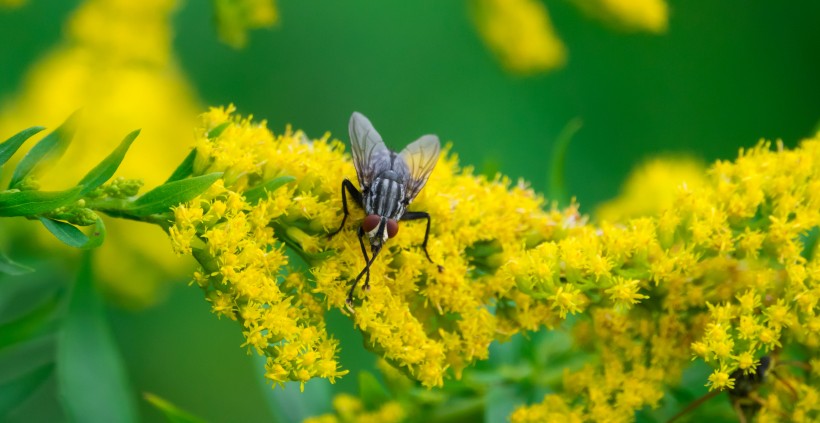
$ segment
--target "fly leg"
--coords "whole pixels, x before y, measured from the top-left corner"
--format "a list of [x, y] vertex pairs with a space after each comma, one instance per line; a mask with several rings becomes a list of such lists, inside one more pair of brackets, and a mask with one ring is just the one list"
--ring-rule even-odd
[[[361, 249], [366, 263], [368, 263], [369, 259], [363, 239], [365, 232], [361, 226], [358, 231], [358, 236]], [[370, 278], [369, 265], [368, 265], [365, 282], [362, 288], [365, 290], [369, 290], [369, 280]]]
[[[400, 221], [406, 221], [422, 219], [426, 219], [427, 221], [424, 239], [422, 244], [422, 248], [427, 258], [431, 263], [435, 264], [435, 262], [431, 259], [427, 250], [427, 244], [429, 237], [430, 228], [431, 224], [431, 218], [428, 212], [418, 211], [413, 212], [407, 212], [401, 217]], [[439, 271], [443, 271], [443, 267], [441, 265], [437, 265]]]
[[353, 303], [353, 294], [354, 290], [358, 283], [365, 274], [369, 275], [369, 270], [371, 265], [374, 261], [381, 249], [381, 247], [377, 247], [373, 249], [373, 255], [370, 259], [366, 264], [365, 268], [359, 273], [349, 291], [347, 299], [347, 304], [352, 307]]
[[337, 230], [333, 232], [328, 234], [328, 239], [333, 237], [343, 229], [344, 225], [349, 214], [346, 195], [346, 191], [352, 197], [356, 204], [362, 206], [362, 195], [360, 191], [356, 188], [350, 180], [344, 179], [342, 183], [341, 189], [343, 204], [343, 213], [344, 211], [343, 219], [340, 226]]

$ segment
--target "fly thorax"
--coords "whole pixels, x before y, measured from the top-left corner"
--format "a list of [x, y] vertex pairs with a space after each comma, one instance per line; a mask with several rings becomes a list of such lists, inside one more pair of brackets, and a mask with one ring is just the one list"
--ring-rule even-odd
[[375, 178], [368, 194], [364, 199], [364, 203], [365, 209], [368, 214], [374, 214], [388, 218], [397, 219], [404, 211], [404, 206], [402, 202], [405, 196], [405, 189], [404, 182], [392, 169], [384, 172]]

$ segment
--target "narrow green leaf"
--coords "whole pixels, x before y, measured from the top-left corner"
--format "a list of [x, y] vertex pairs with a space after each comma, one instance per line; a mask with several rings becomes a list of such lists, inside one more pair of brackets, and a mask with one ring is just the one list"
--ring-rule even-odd
[[56, 337], [51, 334], [47, 335], [25, 341], [0, 350], [0, 384], [4, 384], [23, 376], [28, 373], [38, 368], [48, 364], [54, 363], [56, 346]]
[[2, 252], [0, 252], [0, 273], [15, 276], [33, 272], [34, 269], [15, 262], [12, 260]]
[[9, 188], [14, 188], [29, 174], [36, 173], [52, 163], [62, 155], [73, 138], [75, 119], [79, 112], [75, 112], [59, 127], [54, 131], [35, 144], [17, 165], [10, 181]]
[[54, 364], [46, 364], [27, 374], [16, 379], [0, 385], [0, 419], [2, 419], [16, 408], [27, 399], [50, 377], [54, 370]]
[[81, 185], [68, 190], [54, 192], [34, 191], [0, 192], [0, 217], [23, 216], [31, 216], [41, 214], [69, 204], [80, 198]]
[[251, 204], [255, 204], [263, 198], [265, 198], [267, 192], [273, 192], [280, 187], [287, 183], [294, 181], [295, 177], [287, 175], [285, 176], [281, 176], [268, 181], [263, 184], [246, 191], [244, 194], [245, 199]]
[[135, 130], [127, 135], [115, 150], [110, 154], [85, 176], [78, 184], [83, 186], [81, 196], [95, 189], [110, 179], [114, 174], [123, 160], [128, 150], [133, 142], [139, 134], [141, 130]]
[[193, 171], [193, 166], [197, 153], [197, 149], [192, 149], [189, 153], [175, 170], [172, 174], [165, 182], [166, 184], [172, 182], [176, 181], [181, 180], [191, 175]]
[[581, 118], [574, 118], [567, 123], [556, 139], [552, 154], [552, 160], [548, 182], [548, 198], [558, 201], [559, 205], [565, 205], [569, 203], [566, 184], [564, 180], [566, 159], [569, 144], [582, 125]]
[[486, 389], [485, 398], [483, 421], [489, 422], [506, 421], [517, 405], [525, 404], [527, 398], [520, 393], [521, 387], [499, 384], [490, 386]]
[[135, 201], [128, 207], [128, 211], [137, 216], [141, 216], [168, 211], [173, 206], [191, 200], [209, 188], [215, 181], [221, 177], [222, 173], [213, 173], [192, 178], [185, 179], [164, 184], [146, 193]]
[[59, 296], [54, 293], [52, 295], [21, 316], [10, 321], [0, 324], [0, 350], [9, 346], [23, 341], [28, 340], [49, 330], [53, 324], [55, 313], [61, 303]]
[[57, 353], [57, 364], [58, 392], [70, 420], [81, 422], [136, 422], [136, 407], [133, 393], [129, 384], [125, 370], [106, 319], [103, 304], [93, 284], [91, 254], [87, 251], [83, 256], [81, 267], [73, 291], [58, 342]]
[[230, 122], [224, 122], [221, 124], [213, 128], [208, 132], [207, 136], [209, 139], [213, 139], [219, 136], [226, 128], [230, 126], [232, 122], [228, 121]]
[[64, 222], [42, 217], [38, 217], [41, 222], [56, 238], [67, 245], [75, 248], [88, 249], [96, 248], [102, 244], [105, 238], [105, 227], [103, 221], [98, 217], [90, 236], [86, 235], [83, 231], [71, 224]]
[[60, 241], [69, 246], [76, 248], [81, 248], [89, 242], [89, 238], [79, 229], [73, 225], [65, 222], [39, 217], [39, 219], [44, 226]]
[[162, 412], [170, 423], [204, 423], [204, 420], [188, 412], [183, 410], [166, 400], [150, 393], [144, 393], [144, 398], [157, 409]]
[[24, 130], [14, 135], [5, 141], [0, 146], [0, 167], [7, 162], [22, 145], [27, 139], [45, 129], [44, 127], [35, 126]]
[[365, 370], [359, 371], [359, 395], [367, 409], [372, 410], [376, 409], [384, 403], [390, 400], [390, 395], [386, 389], [376, 378], [373, 374]]

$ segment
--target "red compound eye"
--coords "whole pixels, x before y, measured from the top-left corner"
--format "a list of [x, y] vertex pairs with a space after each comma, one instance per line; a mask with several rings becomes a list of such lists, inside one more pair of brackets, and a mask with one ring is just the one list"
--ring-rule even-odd
[[368, 233], [376, 229], [378, 226], [381, 220], [380, 216], [373, 214], [366, 216], [362, 224], [363, 230]]
[[399, 228], [398, 223], [393, 219], [388, 219], [386, 223], [386, 227], [388, 235], [389, 238], [393, 238], [397, 233]]

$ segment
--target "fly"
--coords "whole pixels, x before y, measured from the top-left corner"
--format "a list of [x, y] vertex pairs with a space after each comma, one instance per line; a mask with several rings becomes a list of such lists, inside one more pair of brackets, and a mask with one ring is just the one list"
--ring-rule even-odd
[[[328, 235], [332, 237], [341, 231], [349, 215], [347, 201], [347, 193], [367, 214], [358, 230], [358, 237], [366, 265], [356, 278], [347, 296], [347, 304], [352, 305], [354, 290], [361, 278], [366, 275], [363, 289], [369, 289], [370, 267], [386, 241], [397, 234], [399, 221], [426, 219], [427, 223], [422, 248], [428, 260], [433, 263], [427, 250], [431, 219], [427, 212], [406, 210], [410, 204], [426, 183], [438, 160], [440, 145], [438, 137], [434, 135], [425, 135], [410, 144], [398, 154], [386, 147], [381, 137], [367, 118], [355, 111], [350, 118], [349, 130], [353, 160], [357, 174], [361, 191], [356, 188], [350, 180], [345, 179], [341, 186], [344, 216], [340, 228]], [[363, 239], [367, 234], [373, 256], [369, 258]]]

